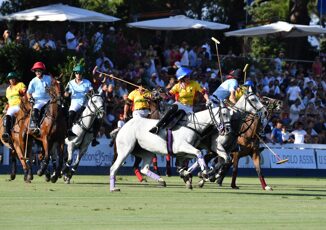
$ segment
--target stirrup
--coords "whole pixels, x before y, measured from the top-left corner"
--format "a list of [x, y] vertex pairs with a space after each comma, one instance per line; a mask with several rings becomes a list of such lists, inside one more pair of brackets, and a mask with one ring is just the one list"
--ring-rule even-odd
[[158, 126], [154, 126], [153, 128], [148, 131], [154, 134], [158, 134], [159, 130], [159, 127]]

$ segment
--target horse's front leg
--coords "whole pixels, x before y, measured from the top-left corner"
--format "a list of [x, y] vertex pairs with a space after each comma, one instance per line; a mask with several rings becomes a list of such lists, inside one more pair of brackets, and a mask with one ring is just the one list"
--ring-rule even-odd
[[72, 142], [68, 141], [66, 142], [67, 146], [67, 155], [68, 153], [67, 159], [62, 168], [62, 170], [61, 174], [64, 175], [64, 179], [67, 179], [67, 174], [69, 173], [72, 162], [73, 153], [74, 149], [74, 144]]
[[47, 169], [49, 162], [49, 144], [48, 140], [46, 136], [45, 135], [42, 139], [42, 141], [44, 152], [44, 157], [42, 161], [41, 162], [40, 168], [37, 172], [37, 175], [40, 176], [44, 175], [44, 174]]
[[81, 145], [79, 149], [79, 152], [74, 164], [73, 165], [69, 174], [68, 177], [67, 183], [70, 183], [70, 181], [72, 177], [76, 172], [82, 158], [86, 152], [88, 148], [89, 142], [85, 141], [84, 141]]
[[266, 184], [265, 179], [261, 171], [260, 160], [260, 154], [258, 150], [256, 149], [255, 149], [252, 156], [251, 157], [253, 161], [255, 168], [261, 184], [263, 190], [272, 190], [272, 188]]
[[24, 173], [24, 180], [26, 183], [30, 183], [31, 182], [31, 178], [28, 175], [29, 166], [25, 157], [23, 153], [25, 149], [23, 147], [20, 143], [24, 143], [23, 141], [19, 142], [19, 141], [16, 142], [15, 140], [14, 145], [14, 149], [16, 150], [17, 156], [19, 159], [22, 165]]

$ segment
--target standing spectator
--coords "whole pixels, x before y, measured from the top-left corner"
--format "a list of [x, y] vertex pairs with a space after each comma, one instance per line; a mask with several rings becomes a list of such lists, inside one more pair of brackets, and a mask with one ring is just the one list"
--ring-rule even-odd
[[189, 67], [187, 66], [189, 66], [188, 45], [185, 41], [181, 43], [183, 44], [182, 45], [179, 50], [181, 57], [181, 61], [180, 59], [181, 66]]
[[78, 39], [76, 37], [74, 33], [75, 33], [75, 28], [73, 27], [69, 27], [67, 32], [65, 36], [66, 40], [66, 45], [68, 50], [75, 51], [77, 47], [78, 43]]
[[93, 52], [96, 53], [100, 51], [103, 45], [104, 36], [103, 31], [103, 25], [99, 25], [97, 32], [93, 35], [92, 40], [93, 48]]
[[193, 46], [190, 50], [188, 54], [189, 62], [189, 66], [193, 68], [197, 67], [197, 47], [195, 46]]
[[109, 69], [113, 69], [114, 67], [113, 63], [112, 62], [106, 55], [104, 51], [102, 51], [99, 56], [96, 60], [96, 66], [97, 66], [99, 71], [107, 73]]
[[320, 57], [318, 56], [316, 56], [314, 61], [312, 65], [312, 72], [314, 77], [320, 78], [322, 74], [322, 64], [320, 60]]
[[277, 57], [274, 59], [275, 69], [278, 73], [281, 73], [282, 71], [282, 69], [284, 65], [284, 52], [280, 52], [278, 56], [279, 57]]
[[272, 129], [271, 137], [272, 143], [277, 143], [281, 144], [283, 143], [282, 136], [282, 132], [283, 124], [279, 119], [276, 124], [276, 127]]
[[293, 104], [298, 98], [299, 100], [299, 98], [301, 94], [301, 90], [299, 86], [295, 84], [295, 80], [293, 77], [290, 82], [290, 86], [287, 91], [288, 98], [288, 102], [289, 106]]
[[11, 36], [11, 32], [9, 30], [5, 30], [3, 34], [4, 44], [6, 45], [12, 42]]
[[282, 142], [284, 143], [288, 143], [288, 142], [290, 138], [290, 133], [287, 131], [285, 126], [283, 126], [282, 129]]
[[304, 144], [305, 142], [305, 137], [307, 134], [308, 133], [304, 130], [303, 129], [303, 124], [302, 122], [298, 122], [296, 125], [296, 129], [290, 133], [293, 135], [294, 135], [294, 144]]

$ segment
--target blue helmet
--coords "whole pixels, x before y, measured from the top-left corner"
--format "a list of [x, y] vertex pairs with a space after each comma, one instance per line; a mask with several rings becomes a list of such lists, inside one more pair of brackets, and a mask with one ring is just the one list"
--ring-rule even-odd
[[248, 80], [242, 85], [247, 86], [254, 87], [254, 84], [252, 80]]
[[193, 71], [185, 67], [181, 67], [177, 70], [176, 75], [177, 80], [179, 80], [188, 75]]

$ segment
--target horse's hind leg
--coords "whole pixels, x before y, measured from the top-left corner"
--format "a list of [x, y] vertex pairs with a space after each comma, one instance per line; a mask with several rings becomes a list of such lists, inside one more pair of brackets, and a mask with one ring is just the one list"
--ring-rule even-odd
[[43, 146], [44, 150], [44, 157], [41, 163], [40, 168], [37, 172], [38, 177], [39, 176], [42, 176], [45, 172], [47, 169], [49, 162], [49, 146], [50, 148], [48, 141], [46, 137], [44, 137], [42, 141]]
[[15, 153], [16, 152], [10, 149], [9, 151], [10, 155], [10, 163], [11, 169], [9, 181], [15, 180], [16, 176], [17, 168], [17, 157]]
[[158, 182], [160, 186], [166, 187], [166, 183], [159, 175], [155, 173], [150, 170], [149, 165], [150, 165], [152, 160], [153, 154], [147, 153], [146, 153], [142, 155], [143, 157], [143, 166], [140, 172], [148, 177], [149, 177]]

